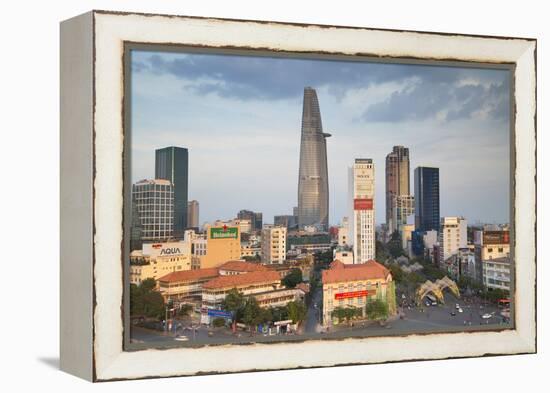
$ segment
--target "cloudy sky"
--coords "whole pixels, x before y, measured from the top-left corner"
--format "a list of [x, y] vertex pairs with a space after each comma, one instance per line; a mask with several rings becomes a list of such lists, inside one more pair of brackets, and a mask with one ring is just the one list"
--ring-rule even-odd
[[233, 218], [240, 209], [247, 209], [264, 212], [264, 222], [272, 222], [275, 214], [290, 214], [297, 201], [298, 168], [303, 88], [308, 85], [317, 89], [324, 130], [334, 135], [327, 140], [330, 198], [330, 222], [335, 225], [347, 213], [347, 170], [355, 157], [374, 158], [376, 177], [376, 224], [384, 222], [384, 173], [385, 157], [395, 144], [409, 147], [411, 158], [411, 194], [413, 190], [413, 170], [418, 166], [440, 167], [441, 215], [463, 215], [470, 222], [509, 222], [509, 71], [466, 68], [279, 58], [134, 51], [132, 55], [132, 181], [154, 177], [154, 149], [173, 145], [189, 148], [189, 198], [200, 201], [200, 222]]

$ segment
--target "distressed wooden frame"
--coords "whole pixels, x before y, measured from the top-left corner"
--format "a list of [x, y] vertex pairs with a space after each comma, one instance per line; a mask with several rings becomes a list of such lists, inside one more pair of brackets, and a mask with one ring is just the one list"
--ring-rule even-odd
[[[93, 381], [329, 366], [536, 352], [536, 39], [473, 36], [328, 26], [93, 11], [63, 22], [61, 28], [61, 369]], [[124, 52], [126, 43], [138, 43], [195, 47], [351, 56], [367, 56], [383, 60], [404, 59], [423, 61], [473, 62], [512, 65], [515, 69], [513, 80], [514, 94], [512, 161], [512, 250], [515, 261], [515, 326], [507, 330], [345, 339], [333, 341], [312, 340], [299, 343], [236, 345], [197, 348], [151, 349], [130, 352], [124, 350], [124, 313], [123, 290], [125, 281], [123, 265], [124, 241], [123, 203], [124, 187]]]

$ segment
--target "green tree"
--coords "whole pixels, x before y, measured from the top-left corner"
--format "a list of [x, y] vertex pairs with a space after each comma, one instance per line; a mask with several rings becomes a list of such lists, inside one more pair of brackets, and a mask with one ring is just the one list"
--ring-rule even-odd
[[368, 302], [366, 306], [366, 311], [367, 317], [371, 320], [385, 320], [388, 316], [388, 306], [386, 302], [380, 299], [375, 299]]
[[299, 268], [292, 268], [289, 272], [282, 280], [282, 284], [287, 288], [295, 288], [297, 284], [302, 282], [303, 281], [302, 272]]
[[221, 303], [221, 307], [223, 310], [231, 312], [233, 316], [232, 321], [233, 327], [234, 329], [236, 323], [242, 316], [244, 305], [245, 303], [243, 294], [233, 287], [227, 294], [225, 298]]
[[130, 289], [130, 314], [133, 316], [143, 316], [151, 318], [163, 319], [165, 314], [165, 305], [164, 300], [160, 292], [156, 291], [156, 283], [154, 279], [147, 279], [142, 281], [140, 285], [131, 284]]
[[215, 327], [221, 327], [225, 326], [225, 319], [220, 317], [216, 317], [212, 322], [212, 325]]
[[247, 298], [247, 299], [244, 305], [243, 312], [243, 322], [250, 327], [250, 331], [255, 326], [262, 322], [262, 311], [255, 297], [251, 296]]
[[181, 316], [189, 316], [193, 310], [193, 306], [190, 304], [182, 304], [179, 309], [178, 314]]
[[405, 274], [402, 269], [397, 263], [394, 263], [389, 266], [392, 276], [393, 280], [397, 283], [402, 283], [405, 279]]
[[307, 309], [304, 303], [300, 301], [292, 301], [287, 304], [288, 314], [288, 318], [292, 320], [294, 324], [295, 323], [300, 323], [305, 320], [306, 315], [307, 313]]
[[272, 317], [272, 322], [286, 320], [289, 318], [288, 315], [288, 310], [286, 306], [278, 306], [280, 307], [275, 307], [271, 309]]
[[336, 318], [338, 321], [338, 323], [342, 323], [345, 320], [346, 316], [346, 310], [342, 307], [337, 307], [335, 308], [334, 308], [331, 314], [332, 319], [333, 318]]

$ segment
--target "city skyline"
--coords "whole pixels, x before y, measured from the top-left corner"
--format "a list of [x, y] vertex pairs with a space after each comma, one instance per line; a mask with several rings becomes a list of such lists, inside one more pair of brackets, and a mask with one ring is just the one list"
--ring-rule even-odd
[[[371, 156], [376, 166], [382, 168], [386, 154], [395, 145], [407, 146], [411, 152], [411, 170], [419, 165], [440, 167], [441, 191], [441, 215], [466, 216], [469, 222], [505, 222], [509, 221], [508, 88], [507, 71], [387, 64], [263, 58], [245, 58], [237, 56], [168, 54], [137, 52], [133, 55], [132, 116], [133, 131], [132, 182], [153, 177], [154, 150], [166, 146], [180, 146], [189, 149], [189, 198], [201, 202], [201, 222], [233, 218], [241, 208], [262, 212], [266, 223], [272, 222], [274, 215], [291, 214], [296, 201], [299, 162], [301, 95], [304, 87], [310, 85], [316, 89], [322, 103], [322, 115], [326, 130], [334, 136], [327, 148], [330, 203], [329, 208], [330, 224], [334, 225], [348, 214], [347, 171], [356, 157]], [[376, 224], [385, 222], [384, 169], [376, 172]], [[285, 79], [275, 86], [258, 77], [258, 67], [277, 76], [286, 70], [295, 86]], [[431, 93], [433, 100], [422, 108], [414, 107], [414, 113], [406, 106], [417, 105], [418, 95]]]

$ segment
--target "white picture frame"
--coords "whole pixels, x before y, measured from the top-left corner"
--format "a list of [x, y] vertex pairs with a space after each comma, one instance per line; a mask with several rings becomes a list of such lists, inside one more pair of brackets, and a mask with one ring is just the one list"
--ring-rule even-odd
[[[99, 381], [299, 368], [526, 353], [536, 353], [536, 39], [489, 37], [348, 27], [322, 26], [175, 16], [92, 11], [61, 23], [61, 369], [91, 381]], [[382, 59], [414, 59], [420, 61], [474, 62], [513, 65], [514, 112], [512, 157], [513, 255], [515, 261], [514, 330], [486, 331], [333, 340], [314, 340], [298, 343], [235, 345], [194, 348], [124, 350], [123, 253], [124, 135], [124, 43], [219, 48], [349, 56], [367, 56]]]

